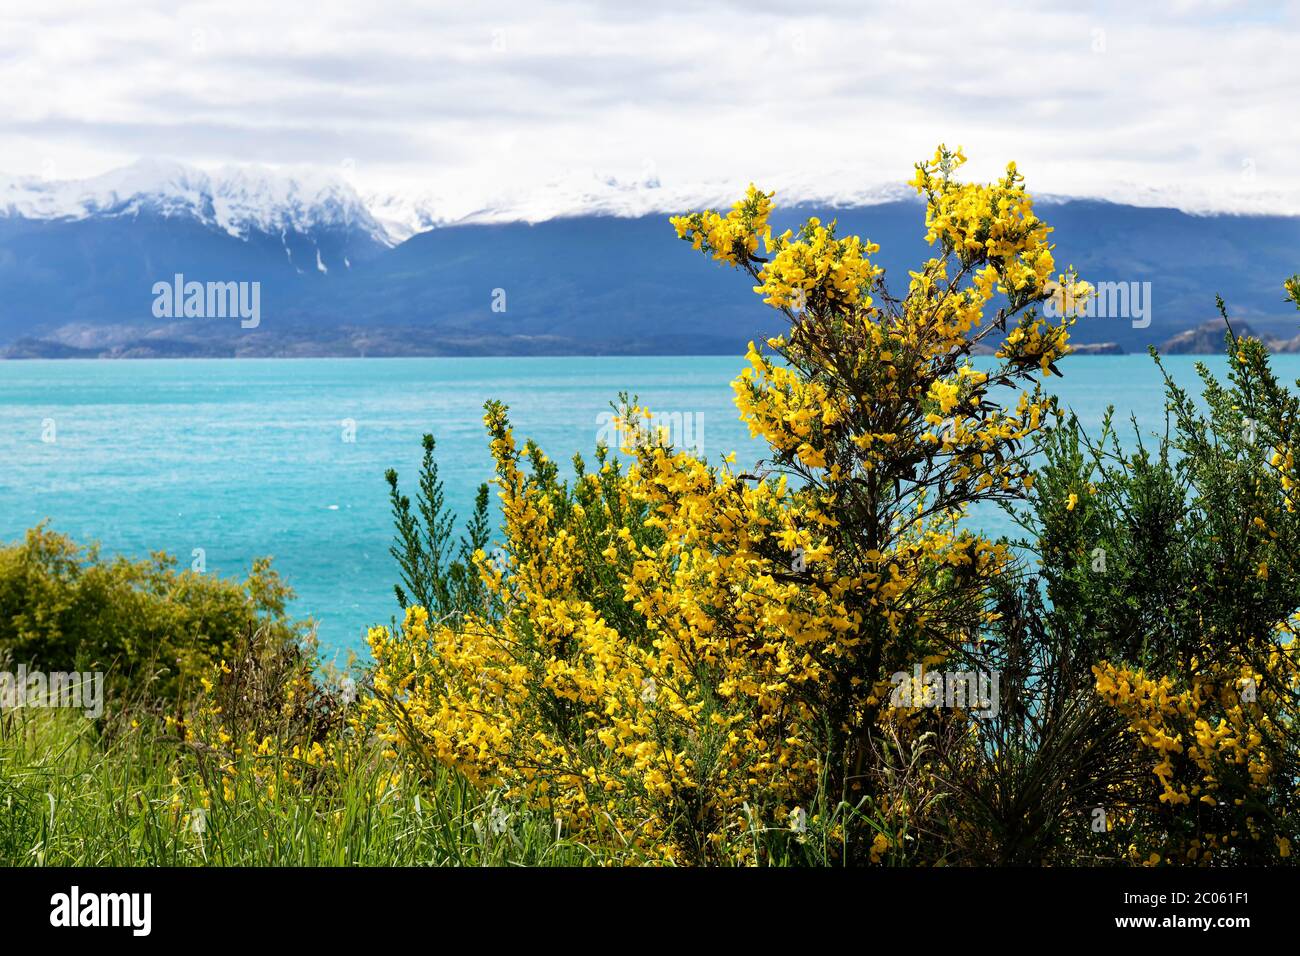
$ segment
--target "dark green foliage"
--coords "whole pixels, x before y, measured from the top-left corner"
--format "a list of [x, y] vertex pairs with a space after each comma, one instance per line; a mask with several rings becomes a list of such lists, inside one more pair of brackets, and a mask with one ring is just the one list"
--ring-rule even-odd
[[[1016, 514], [1029, 536], [1023, 545], [1038, 564], [1005, 603], [1001, 632], [1020, 631], [1004, 648], [1031, 634], [1043, 669], [1032, 685], [1046, 688], [1069, 672], [1074, 698], [1061, 713], [1097, 710], [1089, 681], [1091, 666], [1106, 661], [1171, 681], [1177, 691], [1206, 681], [1220, 693], [1205, 704], [1200, 715], [1213, 728], [1236, 700], [1236, 685], [1223, 674], [1256, 673], [1272, 693], [1273, 711], [1257, 714], [1252, 727], [1273, 759], [1274, 786], [1253, 786], [1244, 765], [1229, 765], [1219, 773], [1218, 802], [1175, 809], [1162, 802], [1152, 764], [1124, 723], [1077, 735], [1077, 747], [1106, 755], [1090, 770], [1082, 759], [1056, 761], [1063, 767], [1078, 765], [1039, 791], [1086, 794], [1061, 837], [1072, 858], [1118, 859], [1131, 841], [1150, 849], [1151, 834], [1164, 834], [1181, 848], [1207, 834], [1247, 833], [1251, 817], [1262, 835], [1254, 841], [1235, 840], [1234, 856], [1220, 862], [1276, 862], [1273, 834], [1294, 836], [1300, 744], [1295, 735], [1295, 688], [1278, 679], [1279, 632], [1300, 609], [1300, 520], [1284, 457], [1300, 440], [1300, 398], [1276, 379], [1261, 341], [1234, 336], [1221, 302], [1229, 363], [1225, 382], [1198, 363], [1199, 399], [1165, 375], [1166, 401], [1163, 434], [1142, 435], [1134, 422], [1132, 441], [1122, 443], [1109, 413], [1098, 436], [1090, 438], [1072, 417], [1053, 431], [1027, 507]], [[1060, 738], [1075, 736], [1062, 715], [1041, 730], [1024, 750], [1040, 761]], [[1108, 833], [1090, 833], [1084, 813], [1090, 800], [1125, 822]], [[1178, 779], [1200, 780], [1183, 743], [1171, 762]], [[1052, 693], [1034, 696], [1042, 715], [1053, 714]], [[998, 759], [1003, 761], [1008, 740], [997, 739]], [[1006, 772], [995, 775], [998, 789], [1007, 786]], [[1127, 737], [1128, 751], [1113, 745]]]
[[455, 553], [451, 553], [451, 540], [457, 517], [446, 512], [443, 485], [438, 476], [434, 437], [427, 433], [423, 438], [423, 455], [414, 507], [409, 497], [400, 493], [397, 472], [391, 468], [386, 472], [396, 536], [390, 552], [398, 563], [402, 582], [394, 587], [399, 606], [404, 609], [411, 605], [421, 606], [437, 617], [480, 607], [485, 599], [484, 589], [473, 564], [473, 554], [486, 547], [491, 535], [487, 484], [480, 485], [476, 495], [475, 508]]
[[1300, 573], [1295, 546], [1300, 539], [1300, 515], [1291, 509], [1271, 452], [1299, 439], [1300, 403], [1274, 378], [1262, 343], [1228, 337], [1230, 364], [1226, 386], [1201, 365], [1203, 405], [1166, 375], [1167, 410], [1165, 432], [1151, 448], [1138, 435], [1133, 449], [1122, 448], [1108, 415], [1101, 437], [1091, 441], [1074, 420], [1056, 430], [1036, 482], [1029, 511], [1021, 516], [1037, 541], [1041, 580], [1055, 621], [1078, 652], [1091, 662], [1106, 659], [1188, 678], [1215, 659], [1254, 657], [1271, 646], [1273, 630], [1300, 606]]

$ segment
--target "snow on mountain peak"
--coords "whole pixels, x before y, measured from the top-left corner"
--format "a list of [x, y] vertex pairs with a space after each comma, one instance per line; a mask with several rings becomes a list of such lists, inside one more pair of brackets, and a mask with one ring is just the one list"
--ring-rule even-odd
[[395, 240], [401, 241], [414, 234], [441, 226], [509, 222], [535, 223], [564, 216], [583, 215], [639, 216], [670, 209], [675, 196], [664, 194], [658, 176], [653, 169], [647, 168], [640, 177], [622, 180], [587, 169], [576, 169], [536, 187], [519, 187], [500, 191], [489, 197], [453, 188], [438, 190], [414, 190], [403, 193], [368, 193], [365, 197], [368, 207]]
[[190, 217], [244, 239], [252, 229], [274, 234], [288, 230], [304, 232], [318, 226], [355, 227], [387, 245], [391, 240], [348, 183], [310, 168], [278, 170], [249, 166], [228, 166], [209, 172], [166, 159], [145, 159], [88, 179], [60, 181], [29, 177], [0, 181], [0, 215], [37, 219], [72, 220], [101, 216], [128, 216], [148, 212], [165, 217]]
[[[622, 179], [581, 167], [540, 185], [500, 189], [488, 198], [467, 190], [411, 191], [404, 193], [367, 193], [364, 197], [367, 206], [396, 242], [418, 233], [442, 226], [510, 222], [536, 223], [569, 216], [641, 217], [704, 208], [729, 208], [743, 193], [745, 184], [722, 180], [689, 184], [665, 184], [653, 166], [647, 166], [639, 175]], [[911, 194], [903, 187], [877, 187], [861, 188], [834, 195], [810, 185], [794, 184], [779, 193], [783, 205], [818, 201], [831, 205], [871, 205]]]
[[[496, 189], [492, 194], [451, 184], [432, 190], [418, 186], [401, 191], [359, 193], [336, 173], [313, 167], [270, 168], [250, 165], [231, 165], [208, 171], [170, 160], [149, 158], [89, 179], [61, 181], [31, 177], [0, 181], [0, 217], [73, 220], [105, 216], [128, 216], [146, 212], [167, 217], [189, 217], [244, 239], [253, 230], [274, 234], [326, 226], [360, 230], [384, 245], [394, 245], [418, 233], [449, 225], [519, 222], [532, 223], [578, 215], [637, 217], [706, 207], [728, 207], [743, 190], [743, 184], [726, 181], [666, 185], [651, 163], [632, 176], [613, 177], [589, 168], [575, 168], [551, 180]], [[820, 201], [835, 205], [867, 205], [899, 197], [897, 188], [860, 188], [833, 194], [809, 184], [794, 183], [779, 192], [783, 204]]]
[[[359, 232], [382, 244], [393, 246], [420, 232], [451, 225], [517, 222], [534, 223], [574, 215], [637, 217], [704, 208], [728, 208], [743, 192], [744, 183], [722, 179], [688, 184], [662, 179], [652, 163], [631, 175], [616, 178], [589, 168], [574, 168], [553, 179], [511, 185], [444, 182], [434, 189], [412, 182], [404, 189], [358, 194], [349, 181], [333, 171], [308, 166], [275, 168], [235, 164], [208, 171], [170, 160], [151, 157], [88, 179], [59, 181], [33, 176], [0, 181], [0, 217], [64, 220], [149, 213], [166, 217], [188, 217], [243, 239], [253, 231], [283, 236], [286, 232], [308, 233], [323, 226]], [[912, 197], [915, 193], [900, 185], [865, 185], [861, 170], [843, 169], [813, 178], [784, 177], [776, 184], [778, 204], [785, 209], [798, 204], [854, 208]], [[1140, 206], [1169, 206], [1193, 213], [1213, 213], [1216, 208], [1210, 200], [1189, 190], [1123, 188], [1111, 199]], [[1295, 197], [1266, 196], [1251, 205], [1243, 199], [1239, 211], [1284, 212], [1296, 206]], [[1067, 198], [1040, 193], [1040, 199]]]

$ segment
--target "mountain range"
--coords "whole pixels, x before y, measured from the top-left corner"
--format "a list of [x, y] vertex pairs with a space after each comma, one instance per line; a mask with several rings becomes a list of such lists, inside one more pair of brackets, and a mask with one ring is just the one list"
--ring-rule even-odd
[[[58, 182], [27, 178], [0, 183], [0, 355], [10, 357], [261, 356], [455, 354], [733, 354], [749, 340], [779, 331], [782, 320], [754, 296], [745, 277], [703, 259], [674, 237], [666, 214], [726, 199], [665, 189], [651, 173], [631, 183], [582, 175], [559, 186], [553, 196], [521, 197], [496, 207], [460, 211], [449, 198], [361, 194], [344, 178], [309, 169], [279, 170], [237, 166], [209, 172], [171, 162], [145, 161], [92, 179]], [[1281, 281], [1300, 269], [1300, 217], [1198, 214], [1089, 199], [1045, 198], [1036, 204], [1040, 215], [1055, 227], [1057, 265], [1074, 264], [1086, 279], [1146, 289], [1146, 317], [1088, 317], [1078, 322], [1073, 339], [1095, 353], [1138, 349], [1178, 337], [1184, 351], [1214, 337], [1184, 335], [1215, 315], [1215, 295], [1223, 295], [1232, 316], [1289, 348], [1300, 348], [1300, 322], [1282, 297]], [[877, 260], [902, 292], [908, 271], [928, 256], [921, 203], [897, 189], [864, 189], [851, 197], [807, 198], [777, 210], [778, 231], [813, 214], [881, 244]], [[157, 286], [174, 283], [259, 283], [260, 316], [252, 328], [230, 316], [157, 314]]]

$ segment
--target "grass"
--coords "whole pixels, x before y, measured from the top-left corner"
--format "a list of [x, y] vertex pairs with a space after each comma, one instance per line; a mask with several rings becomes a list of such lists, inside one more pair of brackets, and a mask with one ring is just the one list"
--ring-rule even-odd
[[[0, 716], [0, 866], [448, 866], [587, 865], [597, 862], [594, 852], [557, 834], [554, 821], [544, 814], [507, 810], [448, 773], [421, 781], [408, 772], [391, 775], [392, 763], [380, 758], [377, 748], [324, 787], [253, 787], [255, 757], [241, 757], [236, 793], [226, 794], [221, 786], [204, 787], [214, 772], [200, 751], [167, 734], [159, 721], [112, 729], [67, 712], [26, 709]], [[205, 791], [210, 795], [200, 818], [197, 812]]]
[[[436, 767], [428, 778], [402, 768], [384, 745], [337, 738], [327, 766], [313, 785], [267, 786], [258, 779], [278, 778], [291, 762], [292, 743], [277, 742], [267, 755], [243, 754], [234, 765], [221, 764], [205, 746], [180, 740], [160, 719], [90, 721], [75, 711], [26, 708], [0, 714], [0, 867], [137, 867], [240, 866], [252, 867], [585, 866], [636, 863], [636, 852], [586, 846], [558, 832], [555, 820], [544, 812], [505, 805], [495, 793], [484, 794], [450, 770]], [[838, 857], [815, 831], [797, 839], [786, 827], [753, 826], [743, 837], [770, 866], [832, 863]], [[833, 823], [861, 815], [843, 806], [822, 808]], [[231, 793], [221, 784], [226, 778], [235, 782]]]

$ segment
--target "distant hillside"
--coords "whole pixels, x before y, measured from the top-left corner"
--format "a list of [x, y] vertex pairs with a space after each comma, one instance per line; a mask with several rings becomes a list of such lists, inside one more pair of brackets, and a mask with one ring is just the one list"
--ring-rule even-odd
[[[569, 217], [538, 223], [461, 224], [432, 228], [395, 245], [357, 196], [344, 187], [302, 187], [244, 177], [192, 179], [183, 171], [167, 167], [69, 192], [0, 197], [0, 354], [15, 358], [78, 356], [732, 353], [781, 327], [781, 319], [753, 295], [745, 278], [701, 258], [676, 239], [664, 215]], [[1166, 341], [1214, 316], [1214, 295], [1222, 294], [1235, 318], [1283, 341], [1300, 332], [1279, 291], [1282, 279], [1298, 270], [1300, 218], [1199, 215], [1091, 201], [1040, 202], [1040, 212], [1055, 228], [1058, 266], [1074, 265], [1092, 282], [1150, 283], [1146, 328], [1128, 318], [1084, 318], [1075, 326], [1075, 342], [1131, 352]], [[900, 200], [853, 208], [804, 207], [784, 210], [775, 223], [779, 230], [810, 214], [839, 219], [842, 232], [857, 232], [882, 245], [878, 258], [897, 290], [904, 290], [908, 271], [928, 256], [920, 203]], [[153, 286], [181, 274], [189, 282], [260, 282], [260, 323], [244, 329], [236, 318], [155, 318]]]
[[[1208, 321], [1192, 329], [1184, 331], [1162, 343], [1159, 347], [1162, 354], [1222, 354], [1225, 348], [1226, 327], [1221, 318]], [[1259, 332], [1249, 324], [1241, 321], [1233, 321], [1232, 332], [1237, 336], [1259, 337], [1275, 353], [1300, 353], [1300, 332], [1290, 338], [1286, 338]]]

